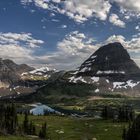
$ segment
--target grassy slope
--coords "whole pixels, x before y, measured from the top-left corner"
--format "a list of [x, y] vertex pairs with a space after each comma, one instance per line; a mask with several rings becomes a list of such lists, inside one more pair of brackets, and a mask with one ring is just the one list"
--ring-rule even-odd
[[[66, 117], [52, 116], [30, 116], [30, 119], [36, 124], [37, 128], [40, 128], [42, 123], [46, 121], [47, 121], [48, 127], [48, 133], [50, 140], [92, 140], [92, 138], [97, 138], [97, 140], [121, 140], [121, 138], [122, 130], [125, 124], [117, 123], [113, 123], [112, 121], [96, 120], [88, 118], [81, 119], [77, 118]], [[28, 137], [22, 137], [24, 138], [10, 136], [8, 137], [0, 137], [0, 140], [29, 140], [27, 139], [35, 140], [34, 138]], [[19, 116], [19, 121], [22, 122], [23, 118], [23, 116]], [[56, 131], [61, 131], [61, 130], [65, 132], [62, 134], [60, 134]]]

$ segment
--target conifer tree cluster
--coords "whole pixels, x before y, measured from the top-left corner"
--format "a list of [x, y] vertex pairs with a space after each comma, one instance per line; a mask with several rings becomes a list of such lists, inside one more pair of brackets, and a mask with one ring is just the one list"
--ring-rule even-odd
[[131, 109], [133, 108], [128, 106], [124, 106], [120, 108], [119, 107], [118, 116], [118, 120], [124, 122], [133, 121], [135, 117], [135, 114], [133, 109]]
[[[4, 104], [0, 104], [0, 133], [3, 134], [10, 134], [12, 135], [19, 134], [20, 131], [20, 134], [31, 135], [37, 135], [36, 130], [36, 128], [33, 122], [29, 120], [29, 113], [25, 113], [24, 118], [22, 125], [21, 126], [19, 122], [18, 124], [18, 117], [16, 109], [16, 105], [14, 104], [10, 104], [2, 103]], [[47, 125], [45, 122], [42, 126], [40, 131], [38, 135], [39, 137], [44, 139], [47, 138]]]
[[25, 113], [25, 115], [23, 123], [23, 132], [28, 135], [35, 135], [36, 134], [36, 130], [35, 126], [32, 121], [29, 121], [28, 117], [28, 113]]
[[130, 106], [123, 106], [118, 109], [112, 109], [111, 107], [107, 106], [105, 106], [102, 111], [101, 116], [102, 118], [107, 119], [117, 119], [118, 121], [125, 122], [133, 121], [135, 117], [135, 114], [133, 108]]
[[18, 121], [17, 116], [16, 109], [14, 104], [9, 104], [11, 105], [7, 104], [0, 104], [0, 129], [2, 133], [6, 133], [11, 134], [17, 133], [16, 132], [18, 125]]
[[113, 118], [114, 112], [112, 108], [108, 106], [104, 106], [103, 111], [102, 109], [101, 117], [105, 119], [108, 119]]
[[46, 121], [43, 125], [42, 123], [42, 127], [39, 133], [39, 137], [44, 139], [45, 137], [46, 139], [47, 133], [47, 126]]
[[132, 124], [129, 124], [129, 127], [127, 131], [126, 128], [124, 128], [122, 138], [123, 136], [123, 140], [140, 140], [140, 114], [133, 122]]

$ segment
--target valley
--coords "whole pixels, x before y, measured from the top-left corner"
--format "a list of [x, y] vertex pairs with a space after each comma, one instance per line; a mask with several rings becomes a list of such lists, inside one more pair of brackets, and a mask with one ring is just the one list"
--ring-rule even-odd
[[[26, 139], [37, 140], [41, 138], [40, 134], [42, 129], [41, 124], [46, 123], [45, 137], [42, 138], [57, 140], [108, 140], [122, 140], [123, 133], [129, 131], [128, 127], [140, 113], [140, 95], [139, 91], [140, 85], [140, 80], [139, 78], [140, 70], [120, 43], [115, 42], [102, 47], [99, 49], [84, 62], [78, 69], [69, 71], [60, 71], [46, 67], [35, 69], [26, 65], [25, 70], [20, 72], [20, 66], [9, 60], [10, 64], [5, 64], [5, 60], [1, 60], [3, 70], [1, 74], [3, 77], [0, 89], [0, 104], [14, 103], [16, 108], [16, 112], [18, 120], [18, 125], [15, 129], [16, 134], [11, 135], [7, 134], [4, 136], [3, 130], [0, 139], [4, 140], [9, 139], [13, 140], [17, 139], [22, 140]], [[31, 132], [33, 131], [25, 132], [23, 125], [26, 121], [24, 120], [26, 115], [28, 115], [29, 122], [28, 127], [33, 125], [36, 133]], [[5, 67], [17, 77], [15, 82], [5, 71]], [[15, 64], [19, 71], [14, 70]], [[132, 69], [128, 69], [129, 66]], [[115, 54], [117, 55], [110, 55]]]
[[140, 140], [140, 0], [0, 0], [0, 140]]

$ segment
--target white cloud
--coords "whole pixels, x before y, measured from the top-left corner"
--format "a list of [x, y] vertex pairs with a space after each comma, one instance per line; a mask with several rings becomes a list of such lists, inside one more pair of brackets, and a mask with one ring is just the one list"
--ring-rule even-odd
[[21, 0], [21, 2], [23, 5], [27, 5], [31, 3], [34, 3], [37, 7], [45, 9], [48, 9], [48, 0]]
[[32, 37], [33, 36], [29, 33], [25, 33], [17, 34], [19, 33], [14, 33], [8, 32], [10, 33], [0, 33], [0, 57], [4, 58], [8, 58], [13, 60], [17, 62], [18, 63], [33, 63], [31, 62], [35, 60], [34, 55], [35, 49], [39, 47], [40, 45], [44, 43], [42, 40], [38, 40]]
[[[101, 20], [106, 20], [106, 19], [111, 7], [111, 5], [108, 1], [104, 0], [87, 0], [89, 1], [83, 0], [68, 0], [70, 1], [64, 0], [21, 0], [21, 2], [23, 5], [27, 5], [31, 3], [34, 3], [37, 7], [50, 10], [53, 10], [66, 15], [72, 19], [73, 19], [77, 22], [79, 22], [81, 23], [87, 20], [91, 17], [96, 17], [100, 19]], [[55, 4], [55, 5], [52, 3], [53, 1]]]
[[47, 64], [52, 67], [60, 69], [71, 69], [75, 68], [81, 64], [87, 57], [97, 49], [97, 46], [93, 45], [95, 40], [91, 38], [86, 37], [85, 34], [75, 31], [65, 36], [65, 37], [62, 41], [58, 42], [57, 47], [57, 51], [55, 52], [50, 53], [46, 52], [46, 54], [42, 55], [35, 55], [36, 50], [43, 42], [42, 40], [38, 40], [32, 37], [33, 36], [29, 33], [23, 33], [19, 34], [15, 33], [0, 33], [0, 55], [2, 58], [6, 58], [11, 59], [18, 63], [26, 63], [31, 65], [40, 67]]
[[62, 25], [61, 28], [63, 28], [63, 29], [68, 27], [66, 26], [68, 25]]
[[130, 52], [133, 52], [138, 53], [139, 52], [140, 54], [140, 36], [138, 36], [134, 37], [129, 40], [127, 40], [124, 36], [120, 35], [113, 35], [109, 37], [105, 42], [106, 44], [109, 43], [114, 42], [118, 42], [122, 43], [125, 48]]
[[94, 45], [93, 44], [94, 40], [91, 41], [91, 39], [89, 39], [82, 33], [77, 32], [79, 31], [75, 31], [69, 34], [60, 42], [58, 42], [58, 49], [62, 52], [66, 54], [73, 55], [80, 55], [84, 53], [88, 53], [92, 50], [95, 50], [96, 49]]
[[113, 35], [111, 36], [104, 42], [107, 43], [120, 42], [124, 44], [125, 40], [125, 37], [121, 35]]
[[[106, 20], [110, 12], [111, 6], [112, 8], [112, 3], [114, 3], [114, 2], [118, 4], [120, 8], [120, 12], [123, 16], [125, 20], [130, 20], [132, 16], [133, 17], [140, 17], [140, 0], [21, 0], [21, 3], [25, 6], [32, 4], [33, 4], [38, 7], [43, 9], [48, 10], [66, 15], [70, 18], [74, 20], [79, 23], [82, 23], [88, 20], [89, 18], [94, 17], [99, 19], [103, 21]], [[116, 15], [112, 14], [111, 19], [110, 19], [113, 24], [120, 27], [124, 27], [125, 25], [125, 23], [119, 19], [120, 18]]]
[[110, 0], [116, 2], [117, 3], [125, 9], [137, 12], [140, 12], [140, 0]]
[[118, 16], [119, 15], [113, 14], [111, 14], [110, 18], [109, 16], [109, 21], [113, 24], [122, 28], [126, 27], [125, 26], [125, 22], [121, 21]]
[[62, 41], [58, 42], [57, 47], [58, 50], [56, 52], [49, 54], [47, 53], [46, 55], [39, 57], [39, 61], [44, 62], [48, 64], [52, 64], [50, 65], [54, 67], [54, 68], [63, 69], [73, 69], [79, 66], [83, 61], [89, 57], [89, 55], [93, 53], [98, 47], [97, 45], [93, 45], [95, 41], [94, 39], [86, 37], [85, 34], [81, 33], [77, 31], [75, 31], [65, 36], [65, 37]]
[[130, 19], [130, 17], [134, 17], [137, 18], [135, 17], [139, 18], [140, 16], [140, 0], [110, 0], [111, 2], [115, 2], [120, 6], [121, 12], [125, 17], [126, 19]]
[[6, 58], [11, 59], [19, 63], [27, 62], [32, 59], [32, 53], [33, 51], [29, 49], [21, 47], [16, 45], [11, 44], [7, 45], [9, 44], [5, 45], [0, 45], [0, 57], [2, 58]]
[[44, 43], [44, 41], [35, 39], [31, 36], [33, 34], [27, 33], [20, 33], [22, 34], [7, 32], [9, 33], [2, 33], [1, 31], [0, 36], [0, 44], [3, 45], [11, 44], [12, 45], [21, 45], [21, 44], [27, 47], [33, 48], [38, 47], [39, 47], [39, 45]]
[[140, 26], [138, 25], [134, 28], [138, 31], [140, 31]]
[[60, 9], [59, 7], [59, 12], [63, 14], [65, 14], [71, 18], [78, 22], [83, 22], [87, 20], [89, 18], [93, 16], [99, 18], [101, 20], [106, 20], [108, 14], [110, 10], [111, 6], [109, 2], [104, 0], [93, 0], [95, 1], [91, 0], [86, 1], [84, 0], [68, 0], [70, 1], [65, 1], [63, 2], [64, 6], [63, 9]]

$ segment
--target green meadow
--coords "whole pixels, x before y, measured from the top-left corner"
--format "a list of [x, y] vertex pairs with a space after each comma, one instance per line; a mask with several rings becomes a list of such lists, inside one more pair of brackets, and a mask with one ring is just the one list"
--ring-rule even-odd
[[[47, 133], [48, 137], [48, 139], [53, 140], [121, 140], [122, 138], [122, 131], [124, 127], [125, 126], [128, 124], [124, 123], [120, 123], [114, 122], [111, 120], [102, 120], [90, 118], [78, 118], [70, 117], [52, 116], [29, 116], [29, 120], [32, 120], [34, 124], [35, 124], [37, 129], [37, 134], [41, 126], [41, 124], [45, 122], [47, 122], [48, 129]], [[1, 135], [0, 140], [38, 140], [39, 138], [32, 136], [2, 136]], [[23, 115], [20, 115], [18, 116], [19, 122], [22, 122], [24, 118]]]

